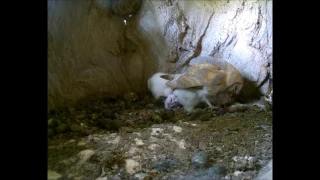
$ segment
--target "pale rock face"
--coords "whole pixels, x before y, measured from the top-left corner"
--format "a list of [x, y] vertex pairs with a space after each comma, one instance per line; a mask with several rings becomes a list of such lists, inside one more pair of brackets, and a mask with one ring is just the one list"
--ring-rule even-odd
[[[272, 31], [272, 0], [205, 1], [195, 1], [175, 0], [169, 5], [164, 1], [145, 0], [141, 2], [141, 8], [137, 0], [125, 2], [95, 0], [97, 1], [48, 1], [48, 108], [52, 109], [73, 104], [91, 94], [101, 94], [106, 96], [121, 95], [127, 91], [140, 92], [148, 92], [147, 81], [154, 72], [183, 73], [189, 64], [190, 59], [199, 56], [209, 56], [225, 59], [240, 71], [245, 80], [241, 96], [250, 98], [258, 91], [264, 95], [268, 93], [272, 87], [273, 70]], [[170, 89], [157, 94], [170, 94]], [[130, 17], [124, 17], [128, 12]]]

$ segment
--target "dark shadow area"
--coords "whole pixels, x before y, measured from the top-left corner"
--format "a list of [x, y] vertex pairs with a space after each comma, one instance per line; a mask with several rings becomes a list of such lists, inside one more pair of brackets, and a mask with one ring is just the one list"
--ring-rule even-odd
[[240, 103], [247, 103], [254, 100], [260, 99], [261, 94], [262, 95], [259, 91], [259, 90], [256, 86], [254, 82], [247, 80], [249, 79], [244, 78], [244, 84], [242, 89], [240, 93], [237, 98], [237, 101]]

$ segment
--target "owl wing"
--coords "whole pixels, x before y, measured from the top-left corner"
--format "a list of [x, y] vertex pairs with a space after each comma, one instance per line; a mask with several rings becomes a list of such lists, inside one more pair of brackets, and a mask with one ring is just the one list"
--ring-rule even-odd
[[182, 89], [195, 88], [199, 89], [203, 88], [203, 86], [199, 80], [193, 77], [191, 77], [186, 75], [182, 75], [166, 83], [166, 85], [174, 89]]

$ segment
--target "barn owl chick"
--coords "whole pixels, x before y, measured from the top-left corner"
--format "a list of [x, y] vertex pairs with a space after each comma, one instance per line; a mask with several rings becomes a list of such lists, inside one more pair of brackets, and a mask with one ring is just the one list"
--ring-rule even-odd
[[207, 95], [207, 91], [205, 90], [187, 89], [176, 89], [173, 91], [173, 95], [177, 98], [178, 103], [182, 105], [183, 107], [187, 112], [191, 113], [196, 106], [201, 102], [206, 102], [205, 96]]
[[[147, 82], [149, 91], [151, 91], [153, 96], [155, 100], [157, 100], [161, 97], [166, 97], [171, 94], [172, 94], [173, 90], [172, 88], [166, 85], [166, 84], [169, 80], [159, 77], [163, 75], [168, 75], [167, 73], [159, 72], [157, 73], [156, 73], [151, 77], [149, 78]], [[172, 75], [172, 77], [177, 77], [178, 75], [177, 73], [176, 75]]]

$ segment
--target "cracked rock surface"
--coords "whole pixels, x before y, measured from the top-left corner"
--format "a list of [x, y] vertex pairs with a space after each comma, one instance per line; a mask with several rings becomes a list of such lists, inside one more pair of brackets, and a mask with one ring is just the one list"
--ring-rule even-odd
[[188, 62], [191, 58], [201, 55], [207, 55], [224, 58], [239, 70], [245, 78], [245, 83], [242, 93], [243, 98], [259, 97], [259, 93], [268, 94], [272, 88], [272, 1], [268, 0], [206, 1], [196, 1], [174, 0], [162, 1], [148, 0], [142, 1], [138, 0], [130, 1], [125, 0], [117, 1], [71, 1], [59, 0], [55, 1], [48, 1], [48, 90], [49, 110], [65, 105], [73, 104], [90, 95], [100, 93], [107, 97], [112, 97], [128, 91], [141, 92], [147, 92], [147, 80], [153, 73], [161, 71], [175, 73], [182, 73], [187, 67]]

